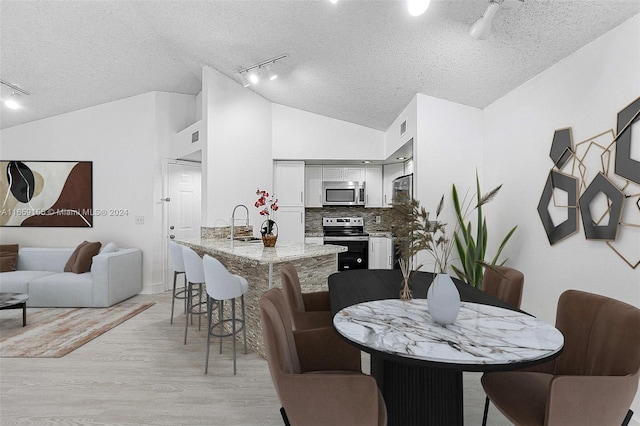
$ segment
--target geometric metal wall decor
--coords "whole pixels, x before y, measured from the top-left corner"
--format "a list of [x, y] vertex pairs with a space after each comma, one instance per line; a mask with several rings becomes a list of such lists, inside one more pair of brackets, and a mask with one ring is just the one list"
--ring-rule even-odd
[[[615, 172], [619, 175], [628, 179], [640, 185], [640, 162], [631, 158], [631, 145], [633, 124], [640, 121], [640, 97], [633, 102], [618, 113], [617, 126], [617, 131], [619, 135], [617, 140]], [[636, 129], [639, 133], [640, 129]]]
[[0, 226], [37, 227], [93, 227], [92, 187], [92, 161], [71, 162], [65, 161], [0, 161]]
[[557, 168], [562, 168], [571, 157], [571, 153], [573, 152], [573, 145], [571, 128], [567, 128], [563, 129], [559, 129], [554, 132], [550, 154], [550, 156]]
[[[576, 178], [559, 172], [552, 169], [548, 176], [543, 193], [537, 208], [548, 238], [551, 245], [577, 232], [577, 191], [578, 183]], [[554, 224], [549, 211], [549, 207], [552, 201], [553, 196], [553, 192], [555, 188], [564, 190], [568, 195], [568, 205], [564, 206], [567, 210], [568, 215], [566, 220], [557, 225]]]
[[[563, 128], [555, 130], [552, 140], [550, 154], [553, 164], [544, 187], [537, 209], [549, 241], [552, 245], [578, 231], [577, 214], [579, 209], [585, 236], [589, 240], [601, 240], [631, 267], [635, 269], [640, 263], [640, 241], [637, 237], [640, 233], [640, 161], [636, 158], [632, 158], [632, 152], [639, 152], [638, 146], [632, 149], [633, 140], [632, 131], [640, 132], [640, 96], [617, 113], [616, 130], [610, 129], [574, 145], [571, 128]], [[566, 206], [559, 206], [554, 202], [554, 206], [567, 209], [568, 219], [554, 226], [549, 210], [555, 188], [565, 191], [569, 198]], [[595, 211], [592, 200], [605, 198], [604, 213]], [[621, 237], [622, 231], [629, 238]], [[629, 197], [631, 202], [624, 202]], [[636, 134], [636, 141], [640, 140]]]
[[[579, 199], [579, 205], [586, 239], [615, 240], [619, 222], [621, 217], [622, 209], [625, 197], [623, 193], [617, 188], [602, 174], [598, 174]], [[599, 220], [594, 220], [590, 205], [591, 201], [600, 193], [604, 194], [608, 200], [608, 213], [609, 219], [607, 224], [599, 224]]]

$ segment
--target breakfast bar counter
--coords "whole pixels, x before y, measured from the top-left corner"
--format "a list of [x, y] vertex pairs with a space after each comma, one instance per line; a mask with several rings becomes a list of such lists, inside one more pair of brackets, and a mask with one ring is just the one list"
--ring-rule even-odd
[[247, 241], [238, 240], [232, 241], [225, 238], [199, 238], [186, 240], [176, 240], [177, 243], [190, 247], [201, 256], [207, 254], [217, 259], [232, 273], [244, 277], [249, 282], [249, 291], [245, 294], [247, 337], [247, 342], [250, 349], [264, 357], [260, 320], [259, 301], [262, 294], [272, 287], [281, 287], [281, 278], [280, 267], [286, 263], [290, 263], [297, 269], [303, 293], [328, 290], [327, 277], [338, 270], [337, 254], [347, 250], [345, 246], [292, 243], [294, 242], [278, 241], [275, 247], [264, 247], [260, 239]]

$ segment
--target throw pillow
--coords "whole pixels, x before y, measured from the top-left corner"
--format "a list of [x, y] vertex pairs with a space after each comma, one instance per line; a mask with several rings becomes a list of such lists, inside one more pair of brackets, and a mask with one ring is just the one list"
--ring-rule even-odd
[[0, 272], [8, 272], [16, 270], [17, 258], [18, 254], [19, 246], [18, 244], [5, 244], [0, 246]]
[[100, 252], [100, 242], [90, 243], [88, 243], [82, 246], [78, 252], [78, 257], [76, 258], [76, 262], [71, 269], [71, 272], [78, 274], [83, 274], [88, 271], [91, 267], [91, 262], [93, 261], [93, 257]]
[[109, 243], [102, 247], [100, 251], [100, 254], [116, 252], [118, 249], [117, 245], [113, 242], [109, 242]]
[[63, 270], [65, 272], [72, 272], [72, 270], [78, 256], [78, 253], [81, 248], [90, 242], [84, 241], [78, 245], [67, 261]]
[[101, 246], [101, 242], [87, 242], [87, 244], [83, 245], [78, 252], [78, 254], [74, 265], [71, 271], [77, 274], [84, 273], [89, 271], [92, 263], [93, 256], [98, 254]]

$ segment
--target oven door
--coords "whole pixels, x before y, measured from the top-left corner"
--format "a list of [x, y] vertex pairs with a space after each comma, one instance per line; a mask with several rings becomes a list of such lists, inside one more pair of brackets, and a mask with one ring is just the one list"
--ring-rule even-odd
[[368, 269], [368, 239], [355, 239], [348, 237], [324, 237], [324, 243], [327, 244], [339, 245], [347, 247], [347, 251], [338, 254], [338, 270], [340, 271], [356, 269]]

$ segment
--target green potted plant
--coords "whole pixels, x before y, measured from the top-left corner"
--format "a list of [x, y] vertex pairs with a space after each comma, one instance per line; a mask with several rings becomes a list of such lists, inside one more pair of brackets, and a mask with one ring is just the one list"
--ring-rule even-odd
[[[500, 185], [485, 195], [481, 195], [480, 182], [476, 171], [476, 191], [475, 204], [471, 197], [468, 201], [466, 195], [461, 204], [455, 183], [452, 187], [453, 204], [457, 218], [457, 229], [454, 235], [455, 246], [461, 263], [461, 269], [454, 265], [451, 266], [459, 279], [481, 290], [484, 270], [485, 267], [490, 267], [498, 262], [501, 252], [517, 228], [517, 225], [512, 228], [503, 239], [495, 255], [490, 261], [486, 261], [488, 233], [486, 219], [483, 214], [482, 206], [493, 200], [503, 185]], [[467, 217], [475, 210], [476, 212], [475, 237], [471, 221], [467, 221]], [[505, 263], [506, 259], [499, 263], [501, 265]]]

